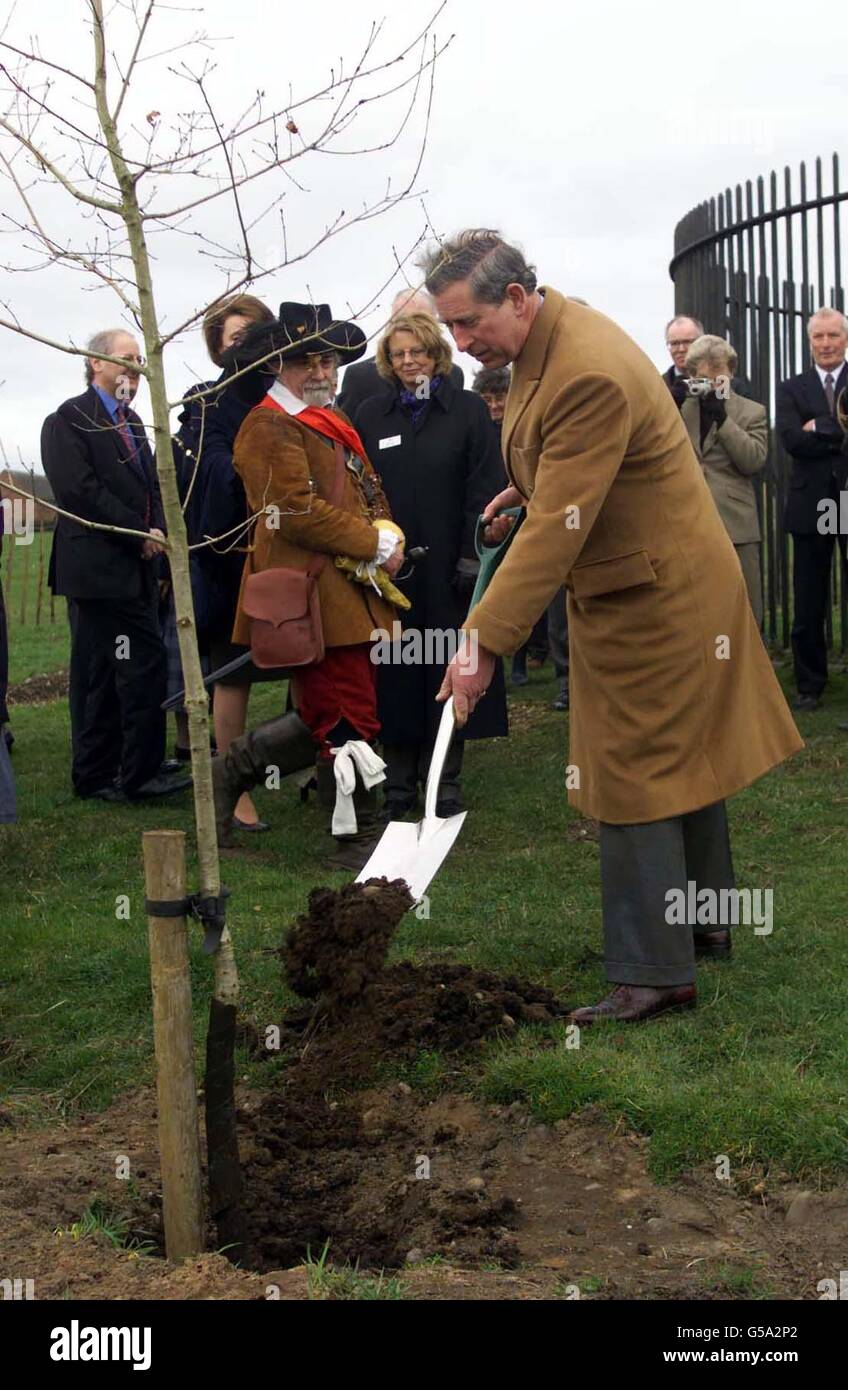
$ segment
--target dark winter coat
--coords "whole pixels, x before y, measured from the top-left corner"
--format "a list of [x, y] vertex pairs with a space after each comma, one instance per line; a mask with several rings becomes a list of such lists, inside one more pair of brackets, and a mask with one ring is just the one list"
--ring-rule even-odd
[[[848, 470], [842, 449], [843, 431], [829, 408], [823, 385], [815, 366], [778, 384], [776, 391], [776, 429], [784, 447], [793, 459], [784, 517], [785, 530], [795, 535], [816, 535], [821, 517], [818, 504], [825, 499], [836, 500], [848, 481]], [[835, 398], [848, 382], [848, 369], [844, 365], [835, 376]], [[805, 430], [803, 426], [811, 420], [815, 420], [815, 430]]]
[[[93, 385], [84, 393], [63, 403], [43, 424], [41, 438], [42, 463], [59, 508], [85, 519], [139, 532], [165, 525], [153, 456], [146, 439], [143, 423], [133, 410], [127, 411], [127, 424], [137, 446], [132, 457]], [[58, 516], [54, 533], [49, 572], [49, 584], [55, 594], [80, 599], [131, 600], [151, 592], [159, 569], [141, 557], [143, 541], [136, 536], [90, 529], [67, 517]]]
[[[422, 545], [428, 550], [408, 578], [394, 580], [413, 606], [400, 616], [404, 631], [416, 629], [422, 633], [422, 655], [427, 656], [425, 632], [437, 630], [456, 632], [466, 615], [470, 596], [468, 573], [475, 558], [474, 535], [477, 516], [503, 485], [504, 471], [497, 434], [481, 398], [444, 380], [414, 427], [396, 392], [371, 399], [361, 406], [354, 421], [375, 469], [379, 473], [393, 517], [404, 531], [407, 551]], [[378, 698], [383, 740], [387, 744], [431, 742], [442, 711], [434, 699], [444, 676], [445, 662], [424, 664], [378, 664]], [[503, 736], [508, 732], [502, 668], [499, 662], [494, 681], [463, 732], [469, 738]], [[430, 657], [438, 655], [438, 647], [431, 646]]]
[[[224, 381], [224, 373], [218, 382], [200, 383], [185, 395], [178, 434], [174, 438], [176, 466], [181, 499], [185, 504], [185, 516], [189, 544], [199, 543], [206, 536], [222, 536], [247, 519], [247, 504], [243, 485], [231, 462], [235, 438], [251, 406], [231, 389], [198, 398], [198, 393]], [[191, 552], [191, 577], [197, 626], [200, 634], [230, 637], [244, 565], [246, 538], [233, 534], [216, 546], [207, 546]]]

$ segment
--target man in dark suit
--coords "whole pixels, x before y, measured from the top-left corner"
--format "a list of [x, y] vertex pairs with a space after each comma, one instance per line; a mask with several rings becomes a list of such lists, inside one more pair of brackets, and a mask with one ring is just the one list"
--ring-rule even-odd
[[[147, 533], [147, 538], [87, 527], [60, 514], [56, 522], [48, 578], [53, 592], [67, 597], [72, 640], [69, 699], [72, 735], [72, 780], [76, 795], [116, 801], [162, 795], [189, 785], [189, 777], [169, 778], [160, 774], [165, 744], [165, 717], [160, 707], [165, 694], [166, 659], [157, 619], [158, 575], [155, 557], [163, 552], [164, 521], [153, 459], [141, 420], [128, 406], [135, 395], [140, 377], [130, 364], [143, 364], [136, 341], [121, 329], [94, 334], [85, 368], [87, 391], [63, 403], [44, 423], [41, 436], [42, 462], [59, 507], [76, 517], [124, 530]], [[123, 358], [123, 363], [112, 362], [98, 353]]]
[[[816, 710], [828, 675], [825, 623], [828, 606], [834, 536], [823, 533], [819, 503], [828, 498], [838, 503], [848, 475], [848, 461], [842, 451], [843, 432], [836, 418], [836, 400], [848, 381], [848, 367], [845, 360], [848, 347], [848, 320], [837, 310], [824, 307], [811, 316], [807, 328], [814, 365], [777, 386], [776, 399], [777, 432], [793, 460], [784, 523], [793, 538], [793, 581], [794, 613], [792, 643], [797, 694], [795, 709]], [[844, 562], [846, 538], [838, 537]]]
[[[685, 369], [686, 357], [692, 345], [705, 331], [699, 319], [681, 314], [670, 320], [665, 329], [666, 344], [672, 357], [672, 364], [662, 375], [679, 406], [686, 397], [679, 391], [674, 390], [676, 383], [683, 381], [688, 374]], [[734, 375], [731, 379], [731, 390], [737, 395], [752, 400], [757, 400], [750, 382], [744, 375]]]
[[[374, 396], [394, 392], [394, 386], [378, 374], [375, 357], [371, 357], [345, 367], [341, 390], [335, 400], [335, 405], [353, 420], [359, 406]], [[406, 289], [394, 297], [391, 308], [392, 317], [404, 312], [421, 312], [434, 315], [433, 301], [427, 292]], [[450, 367], [449, 379], [456, 390], [464, 390], [464, 376], [462, 370], [456, 363]]]

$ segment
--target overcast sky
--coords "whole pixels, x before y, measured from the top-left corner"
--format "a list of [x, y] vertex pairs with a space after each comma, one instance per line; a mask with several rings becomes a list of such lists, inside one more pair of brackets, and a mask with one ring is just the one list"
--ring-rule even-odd
[[[741, 0], [735, 5], [676, 6], [666, 1], [492, 4], [479, 0], [450, 0], [434, 25], [441, 43], [454, 36], [437, 64], [429, 136], [416, 187], [422, 197], [339, 234], [305, 262], [288, 267], [255, 289], [276, 309], [281, 299], [329, 301], [335, 313], [367, 306], [429, 219], [441, 235], [472, 224], [496, 227], [523, 246], [543, 282], [584, 298], [620, 323], [661, 367], [667, 366], [662, 329], [674, 306], [668, 271], [675, 224], [692, 206], [737, 181], [845, 149], [847, 11], [823, 0]], [[259, 0], [210, 0], [204, 5], [170, 0], [152, 26], [143, 54], [152, 55], [203, 29], [214, 41], [141, 64], [122, 123], [148, 132], [147, 112], [160, 112], [153, 150], [164, 152], [182, 112], [198, 107], [197, 94], [168, 69], [212, 60], [209, 92], [225, 125], [263, 88], [269, 110], [319, 87], [341, 54], [348, 70], [362, 52], [372, 21], [386, 18], [376, 55], [393, 58], [423, 26], [432, 9], [341, 0], [270, 5]], [[301, 189], [275, 170], [245, 200], [252, 217], [285, 190], [289, 253], [306, 246], [344, 210], [346, 214], [405, 184], [414, 166], [425, 117], [422, 99], [393, 148], [366, 155], [310, 155], [290, 166]], [[0, 296], [27, 327], [47, 337], [82, 344], [90, 332], [126, 321], [117, 299], [74, 270], [42, 269], [6, 215], [21, 215], [13, 188], [0, 181], [0, 261], [30, 268], [2, 276]], [[40, 421], [61, 401], [81, 389], [81, 362], [2, 331], [0, 434], [11, 462], [37, 462]], [[191, 225], [153, 237], [155, 294], [162, 320], [174, 326], [223, 291], [223, 271], [192, 229], [222, 243], [235, 243], [236, 225], [232, 201], [197, 211]], [[43, 55], [86, 75], [92, 66], [85, 0], [44, 0], [37, 6], [19, 3], [4, 38], [26, 49], [35, 26]], [[42, 183], [32, 191], [41, 217], [56, 239], [80, 248], [94, 233], [61, 189]], [[403, 97], [368, 103], [337, 148], [352, 149], [384, 142], [401, 116]], [[169, 350], [168, 393], [177, 398], [191, 381], [212, 375], [195, 329]], [[60, 75], [46, 102], [84, 127], [91, 125], [75, 85]], [[156, 207], [175, 206], [202, 187], [194, 181], [161, 181]], [[360, 321], [369, 333], [377, 332], [402, 278], [398, 276]], [[111, 10], [115, 50], [126, 56], [132, 44], [126, 4]], [[260, 259], [278, 254], [281, 235], [270, 220], [255, 233]], [[302, 136], [314, 139], [327, 102], [295, 113]], [[371, 96], [414, 68], [411, 56], [362, 90]], [[47, 116], [37, 134], [49, 151], [69, 154]], [[143, 387], [138, 408], [149, 414]]]

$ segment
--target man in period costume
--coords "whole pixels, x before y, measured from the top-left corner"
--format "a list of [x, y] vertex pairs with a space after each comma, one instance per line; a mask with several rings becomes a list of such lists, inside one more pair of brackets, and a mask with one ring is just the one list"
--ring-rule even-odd
[[[337, 362], [355, 360], [365, 352], [366, 338], [355, 324], [335, 321], [327, 305], [282, 304], [278, 320], [252, 328], [229, 356], [228, 366], [248, 374], [239, 379], [261, 396], [237, 435], [232, 462], [244, 485], [250, 515], [273, 509], [257, 520], [244, 570], [233, 641], [250, 643], [250, 622], [244, 610], [245, 588], [251, 575], [279, 568], [307, 570], [318, 555], [326, 558], [316, 579], [325, 658], [295, 669], [291, 685], [295, 708], [237, 740], [213, 766], [219, 839], [229, 842], [234, 804], [243, 791], [263, 780], [269, 767], [284, 776], [316, 764], [320, 799], [334, 808], [333, 825], [338, 844], [333, 866], [357, 870], [367, 859], [377, 838], [376, 783], [382, 780], [382, 764], [369, 749], [379, 732], [374, 666], [369, 657], [373, 632], [391, 626], [395, 611], [381, 595], [376, 567], [393, 576], [402, 564], [403, 548], [380, 486], [357, 433], [345, 415], [327, 407]], [[345, 796], [342, 754], [351, 744], [356, 773], [351, 809]], [[361, 562], [359, 578], [335, 563], [336, 557]], [[269, 384], [268, 369], [277, 373]]]
[[478, 638], [479, 662], [475, 675], [450, 665], [440, 695], [452, 693], [460, 723], [487, 690], [496, 656], [515, 651], [560, 584], [567, 587], [571, 661], [570, 804], [601, 822], [601, 878], [607, 974], [614, 988], [604, 1001], [571, 1015], [581, 1025], [605, 1018], [631, 1022], [695, 1003], [695, 953], [728, 954], [730, 933], [678, 925], [668, 906], [692, 881], [717, 893], [734, 885], [724, 801], [802, 746], [753, 619], [742, 572], [668, 388], [643, 352], [611, 320], [550, 288], [538, 287], [534, 269], [494, 231], [465, 231], [427, 258], [427, 285], [458, 346], [488, 367], [514, 363], [502, 434], [505, 460], [512, 485], [486, 508], [494, 540], [505, 533], [506, 520], [493, 521], [499, 507], [525, 503], [526, 519], [486, 594], [467, 619]]

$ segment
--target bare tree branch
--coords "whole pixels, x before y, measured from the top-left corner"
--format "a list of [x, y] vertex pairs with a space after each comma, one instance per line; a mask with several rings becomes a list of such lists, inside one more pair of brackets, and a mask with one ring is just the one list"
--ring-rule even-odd
[[138, 30], [137, 40], [133, 50], [127, 70], [124, 76], [119, 96], [115, 107], [112, 113], [113, 124], [117, 127], [119, 116], [129, 89], [132, 76], [152, 13], [155, 6], [155, 0], [148, 0], [147, 9]]

